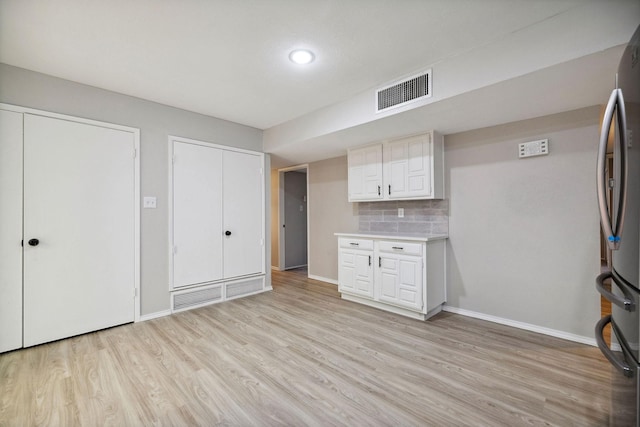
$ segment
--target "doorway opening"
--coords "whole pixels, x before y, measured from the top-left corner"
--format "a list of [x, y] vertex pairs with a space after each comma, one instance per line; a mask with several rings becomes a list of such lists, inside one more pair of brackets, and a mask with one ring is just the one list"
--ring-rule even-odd
[[279, 226], [278, 230], [279, 252], [279, 270], [289, 270], [299, 268], [308, 267], [308, 214], [309, 210], [308, 189], [308, 165], [300, 165], [288, 168], [279, 169], [279, 203], [278, 216]]

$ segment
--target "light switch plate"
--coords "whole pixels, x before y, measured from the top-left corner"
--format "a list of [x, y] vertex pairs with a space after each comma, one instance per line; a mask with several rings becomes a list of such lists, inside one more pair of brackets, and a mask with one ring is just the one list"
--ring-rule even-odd
[[156, 207], [157, 201], [156, 197], [144, 197], [143, 200], [143, 208], [148, 209], [155, 209]]
[[404, 208], [398, 208], [398, 216], [399, 218], [403, 218], [404, 216]]

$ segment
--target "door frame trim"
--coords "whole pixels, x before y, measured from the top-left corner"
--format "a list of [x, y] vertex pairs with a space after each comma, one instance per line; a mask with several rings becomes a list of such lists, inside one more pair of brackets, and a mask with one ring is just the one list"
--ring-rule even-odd
[[285, 244], [283, 228], [284, 222], [284, 173], [287, 172], [306, 169], [306, 174], [307, 218], [307, 227], [306, 231], [307, 235], [307, 274], [309, 274], [311, 262], [310, 252], [310, 217], [309, 219], [310, 211], [309, 178], [309, 163], [278, 169], [278, 253], [278, 264], [277, 268], [281, 271], [285, 271]]
[[132, 134], [134, 139], [134, 182], [134, 286], [134, 322], [140, 321], [141, 296], [140, 287], [140, 183], [140, 129], [111, 123], [102, 121], [98, 121], [84, 118], [25, 107], [2, 103], [0, 103], [0, 109], [24, 114], [28, 114], [85, 124], [128, 132]]

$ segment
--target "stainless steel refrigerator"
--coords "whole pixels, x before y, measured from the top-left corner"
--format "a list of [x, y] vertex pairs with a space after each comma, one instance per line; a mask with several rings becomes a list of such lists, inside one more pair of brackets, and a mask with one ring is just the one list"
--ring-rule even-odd
[[[596, 326], [596, 340], [602, 352], [612, 364], [612, 406], [610, 426], [640, 426], [640, 217], [640, 26], [624, 51], [618, 69], [615, 88], [612, 92], [604, 114], [599, 145], [597, 167], [597, 192], [603, 233], [611, 252], [610, 268], [597, 277], [596, 286], [599, 292], [612, 303], [612, 314], [601, 319]], [[607, 174], [607, 147], [609, 138], [613, 136], [613, 175]], [[612, 347], [608, 346], [603, 338], [603, 329], [610, 324], [612, 332]]]

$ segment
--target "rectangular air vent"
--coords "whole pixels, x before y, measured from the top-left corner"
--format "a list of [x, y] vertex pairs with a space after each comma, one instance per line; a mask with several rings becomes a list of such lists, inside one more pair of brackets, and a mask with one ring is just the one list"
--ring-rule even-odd
[[208, 288], [189, 291], [173, 295], [173, 311], [177, 311], [195, 307], [205, 305], [222, 300], [222, 289], [221, 285], [216, 285], [218, 286]]
[[376, 112], [380, 112], [412, 102], [422, 99], [431, 97], [431, 69], [425, 72], [420, 74], [377, 90], [376, 93]]
[[226, 284], [226, 299], [232, 299], [236, 297], [252, 294], [264, 290], [264, 277], [259, 277], [252, 279], [230, 283]]

